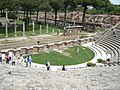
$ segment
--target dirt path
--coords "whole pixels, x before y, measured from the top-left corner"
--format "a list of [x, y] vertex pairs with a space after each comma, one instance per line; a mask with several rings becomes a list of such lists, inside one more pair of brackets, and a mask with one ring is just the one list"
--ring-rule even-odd
[[[40, 43], [40, 44], [44, 44], [49, 43], [62, 41], [76, 39], [76, 38], [80, 38], [80, 35], [68, 36], [63, 36], [62, 34], [60, 35], [41, 35], [35, 36], [25, 37], [27, 36], [18, 37], [6, 38], [0, 39], [0, 49], [5, 49], [12, 48], [23, 47], [28, 46], [37, 45], [37, 41], [41, 42]], [[90, 35], [86, 35], [88, 36], [92, 36], [94, 34], [88, 34]], [[85, 33], [81, 33], [84, 34], [85, 36]]]

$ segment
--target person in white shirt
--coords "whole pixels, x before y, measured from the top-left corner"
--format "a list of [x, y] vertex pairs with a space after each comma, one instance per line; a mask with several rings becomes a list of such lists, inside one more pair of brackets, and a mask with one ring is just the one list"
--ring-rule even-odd
[[3, 54], [1, 55], [2, 57], [2, 61], [4, 65], [6, 62], [6, 58], [5, 53], [1, 53]]

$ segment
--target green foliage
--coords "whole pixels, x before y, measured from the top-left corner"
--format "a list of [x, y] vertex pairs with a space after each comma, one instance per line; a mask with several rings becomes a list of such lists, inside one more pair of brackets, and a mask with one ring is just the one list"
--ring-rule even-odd
[[23, 21], [21, 20], [15, 20], [13, 21], [17, 23], [15, 24], [22, 25], [23, 23]]
[[99, 27], [95, 27], [95, 31], [98, 32], [104, 32], [104, 29], [103, 29]]
[[45, 1], [47, 2], [43, 2], [40, 6], [40, 10], [45, 11], [47, 12], [51, 10], [52, 8], [49, 2], [50, 1]]
[[50, 0], [50, 4], [54, 11], [55, 11], [60, 9], [62, 5], [62, 1], [60, 0]]
[[104, 60], [101, 59], [97, 59], [98, 63], [100, 63]]
[[50, 4], [53, 9], [53, 10], [55, 13], [55, 26], [57, 23], [57, 15], [58, 9], [59, 11], [62, 5], [62, 1], [60, 0], [50, 0]]
[[91, 62], [87, 62], [87, 66], [89, 67], [93, 66], [92, 67], [96, 65], [97, 64], [95, 64]]
[[97, 62], [100, 63], [106, 63], [106, 61], [101, 59], [97, 59]]
[[8, 18], [13, 19], [17, 19], [16, 13], [11, 12], [11, 13], [8, 14]]
[[120, 5], [114, 5], [114, 6], [110, 8], [112, 9], [108, 12], [111, 14], [118, 15], [120, 15]]
[[84, 8], [83, 13], [82, 24], [84, 27], [84, 21], [86, 12], [88, 8], [88, 6], [91, 6], [97, 9], [98, 9], [109, 6], [110, 5], [111, 5], [110, 1], [108, 0], [78, 0], [78, 4], [82, 6]]

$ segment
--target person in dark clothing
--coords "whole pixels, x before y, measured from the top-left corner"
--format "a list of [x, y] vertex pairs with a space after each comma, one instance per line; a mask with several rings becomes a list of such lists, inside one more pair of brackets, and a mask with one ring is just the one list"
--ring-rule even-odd
[[50, 69], [50, 65], [49, 67], [48, 63], [46, 63], [47, 71], [51, 70]]
[[117, 37], [117, 35], [114, 35], [114, 37]]
[[13, 60], [12, 65], [15, 66], [15, 61], [14, 62]]
[[28, 67], [28, 65], [29, 57], [26, 57], [24, 62], [26, 63], [26, 67]]
[[40, 44], [40, 41], [37, 41], [37, 44]]
[[115, 30], [113, 30], [113, 35], [115, 35]]
[[65, 71], [65, 65], [63, 65], [62, 70], [63, 71]]
[[0, 52], [0, 63], [2, 63], [2, 57]]
[[10, 58], [8, 54], [6, 56], [6, 63], [9, 64], [10, 59], [11, 61], [11, 56]]
[[110, 62], [110, 59], [108, 57], [107, 61]]

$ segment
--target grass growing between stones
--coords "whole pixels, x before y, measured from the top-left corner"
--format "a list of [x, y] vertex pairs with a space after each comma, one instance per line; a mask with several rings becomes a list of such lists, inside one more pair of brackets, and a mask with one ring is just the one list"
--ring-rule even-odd
[[77, 64], [84, 63], [91, 60], [95, 55], [94, 52], [87, 48], [82, 46], [73, 46], [75, 47], [70, 47], [66, 49], [62, 50], [62, 52], [57, 51], [43, 52], [38, 54], [32, 55], [31, 55], [33, 59], [33, 62], [42, 64], [46, 64], [47, 61], [48, 63], [48, 60], [51, 64], [52, 65], [73, 65]]

